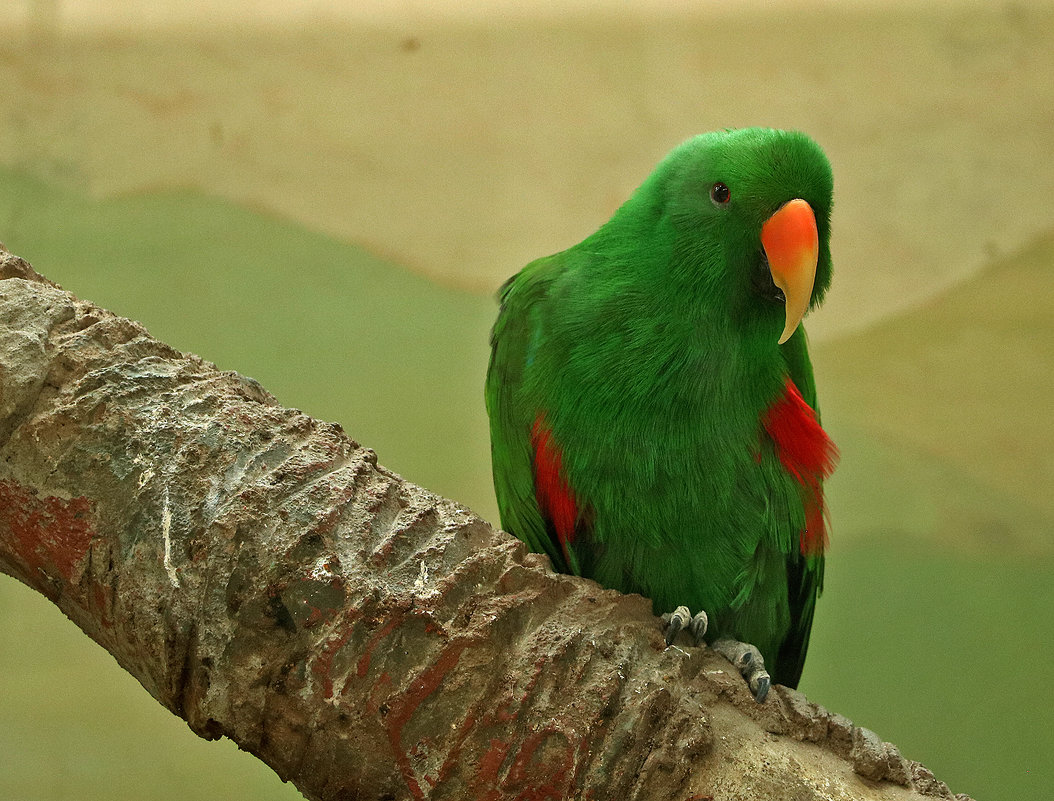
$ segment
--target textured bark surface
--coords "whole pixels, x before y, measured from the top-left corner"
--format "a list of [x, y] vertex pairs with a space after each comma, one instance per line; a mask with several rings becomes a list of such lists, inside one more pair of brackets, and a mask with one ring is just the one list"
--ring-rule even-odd
[[314, 799], [798, 799], [952, 799], [945, 785], [875, 735], [779, 686], [758, 706], [729, 664], [706, 648], [665, 648], [648, 601], [600, 589], [594, 582], [552, 573], [547, 562], [461, 506], [400, 479], [335, 426], [282, 407], [257, 383], [154, 341], [142, 327], [65, 293], [12, 255], [0, 250], [0, 569], [46, 595], [141, 682], [154, 697], [204, 738], [228, 736]]

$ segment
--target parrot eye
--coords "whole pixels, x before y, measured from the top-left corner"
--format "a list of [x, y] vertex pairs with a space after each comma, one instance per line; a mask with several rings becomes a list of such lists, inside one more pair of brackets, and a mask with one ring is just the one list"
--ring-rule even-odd
[[730, 190], [727, 185], [721, 182], [717, 182], [710, 188], [710, 198], [715, 205], [722, 206], [727, 205], [730, 200]]

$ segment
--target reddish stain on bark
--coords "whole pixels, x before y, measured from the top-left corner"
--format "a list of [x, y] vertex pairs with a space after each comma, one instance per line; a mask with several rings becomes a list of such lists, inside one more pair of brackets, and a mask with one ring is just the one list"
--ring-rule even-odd
[[[389, 673], [383, 672], [377, 681], [371, 688], [368, 696], [366, 700], [367, 707], [371, 713], [376, 714], [387, 715], [390, 710], [389, 704], [384, 699], [390, 698], [393, 682]], [[347, 691], [347, 684], [343, 690]]]
[[331, 674], [333, 660], [337, 651], [345, 645], [349, 639], [353, 630], [350, 624], [343, 631], [330, 637], [327, 641], [321, 652], [314, 661], [311, 667], [312, 672], [323, 681], [324, 697], [328, 699], [333, 697], [333, 680]]
[[[463, 754], [465, 743], [478, 725], [484, 730], [491, 729], [495, 730], [502, 724], [516, 719], [516, 713], [508, 709], [508, 703], [503, 703], [493, 710], [488, 710], [479, 718], [472, 712], [467, 713], [459, 728], [456, 736], [436, 779], [437, 784], [446, 780], [454, 770], [462, 765], [466, 758]], [[476, 761], [471, 786], [478, 801], [494, 801], [501, 796], [497, 789], [500, 770], [510, 749], [509, 742], [492, 736], [487, 752]]]
[[[587, 737], [577, 738], [568, 734], [574, 726], [550, 726], [530, 735], [517, 745], [518, 738], [490, 737], [487, 749], [474, 763], [469, 784], [473, 797], [481, 801], [492, 801], [516, 791], [521, 801], [538, 801], [568, 797], [586, 760], [591, 740]], [[526, 689], [488, 709], [477, 718], [473, 713], [467, 714], [439, 773], [437, 784], [445, 780], [453, 770], [469, 758], [463, 755], [464, 745], [474, 730], [506, 730], [504, 724], [517, 720], [520, 711], [529, 707], [532, 694], [548, 661], [538, 660], [534, 674], [527, 680]], [[503, 778], [501, 769], [508, 765]]]
[[509, 744], [496, 738], [492, 738], [487, 751], [478, 762], [477, 775], [482, 787], [496, 787], [500, 769], [507, 755], [510, 748]]
[[[435, 785], [446, 780], [454, 768], [462, 764], [462, 750], [466, 740], [477, 724], [476, 716], [470, 711], [462, 722], [444, 761], [435, 780]], [[489, 796], [479, 796], [479, 801], [488, 801]], [[430, 778], [426, 776], [427, 781], [432, 782]]]
[[109, 587], [101, 584], [96, 584], [92, 589], [92, 597], [93, 609], [99, 621], [104, 628], [112, 628], [113, 624], [110, 612], [113, 604], [112, 599], [112, 592]]
[[[524, 740], [510, 767], [506, 781], [512, 786], [528, 785], [517, 797], [517, 801], [542, 801], [546, 799], [557, 801], [566, 798], [568, 793], [567, 778], [574, 762], [575, 749], [565, 733], [557, 729], [549, 728], [533, 733]], [[543, 750], [556, 752], [535, 758], [540, 747], [552, 738], [562, 740], [562, 745], [554, 747], [548, 746]]]
[[456, 665], [462, 652], [469, 643], [465, 640], [451, 643], [428, 668], [412, 681], [402, 693], [390, 703], [390, 710], [385, 719], [389, 740], [396, 760], [410, 791], [416, 799], [424, 799], [425, 795], [416, 777], [407, 752], [402, 743], [402, 732], [405, 725], [421, 704], [439, 687], [446, 676]]
[[25, 486], [13, 481], [0, 481], [0, 537], [8, 541], [8, 546], [27, 568], [27, 577], [35, 578], [41, 573], [53, 576], [57, 574], [68, 583], [72, 582], [77, 567], [84, 558], [95, 535], [91, 513], [93, 504], [85, 496], [67, 499], [51, 496], [41, 497]]
[[511, 709], [508, 702], [498, 706], [494, 713], [494, 719], [499, 722], [507, 722], [515, 720], [517, 716], [517, 713]]
[[358, 663], [357, 668], [357, 676], [361, 678], [365, 677], [368, 672], [373, 653], [380, 641], [385, 637], [398, 625], [402, 622], [403, 617], [398, 615], [393, 615], [385, 624], [372, 635], [363, 650], [363, 654]]

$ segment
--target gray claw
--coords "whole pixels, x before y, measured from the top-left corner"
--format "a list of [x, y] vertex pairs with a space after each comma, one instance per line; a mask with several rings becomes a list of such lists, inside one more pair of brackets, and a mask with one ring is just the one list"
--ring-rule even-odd
[[670, 647], [681, 630], [693, 620], [689, 609], [685, 606], [679, 606], [671, 613], [666, 613], [662, 615], [662, 619], [665, 625], [665, 637], [666, 645]]
[[764, 703], [771, 685], [771, 679], [767, 671], [763, 671], [747, 681], [757, 703]]
[[728, 639], [723, 639], [712, 644], [712, 648], [726, 658], [735, 666], [747, 683], [756, 701], [761, 704], [766, 697], [771, 685], [771, 678], [765, 667], [763, 659], [757, 648], [750, 644]]
[[667, 647], [672, 645], [681, 630], [686, 629], [692, 636], [697, 646], [703, 644], [705, 635], [708, 625], [708, 617], [706, 611], [701, 611], [692, 616], [688, 607], [682, 605], [677, 607], [672, 613], [666, 613], [661, 616], [664, 623], [664, 632]]
[[704, 641], [704, 637], [708, 627], [708, 617], [706, 612], [701, 610], [694, 616], [688, 626], [688, 630], [693, 636], [697, 645], [702, 645]]

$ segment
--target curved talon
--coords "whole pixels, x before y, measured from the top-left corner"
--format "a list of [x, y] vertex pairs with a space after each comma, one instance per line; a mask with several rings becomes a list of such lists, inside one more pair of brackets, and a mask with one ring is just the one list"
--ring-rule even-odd
[[713, 643], [712, 648], [731, 662], [737, 669], [748, 685], [757, 703], [763, 703], [771, 686], [771, 679], [759, 650], [754, 646], [750, 644], [728, 639], [724, 639]]
[[706, 612], [701, 610], [693, 617], [687, 627], [689, 631], [695, 639], [696, 645], [702, 645], [704, 642], [704, 637], [708, 627], [708, 616]]
[[693, 638], [697, 646], [704, 644], [704, 636], [708, 627], [708, 614], [702, 610], [692, 616], [688, 607], [682, 605], [677, 607], [672, 613], [666, 613], [661, 616], [664, 623], [664, 634], [667, 646], [672, 645], [678, 634], [685, 629]]
[[762, 671], [750, 680], [748, 684], [757, 703], [763, 703], [771, 686], [771, 678], [766, 671]]
[[661, 616], [665, 626], [665, 640], [667, 647], [672, 645], [680, 631], [693, 620], [690, 612], [687, 607], [682, 605], [677, 607], [672, 613], [666, 613]]

